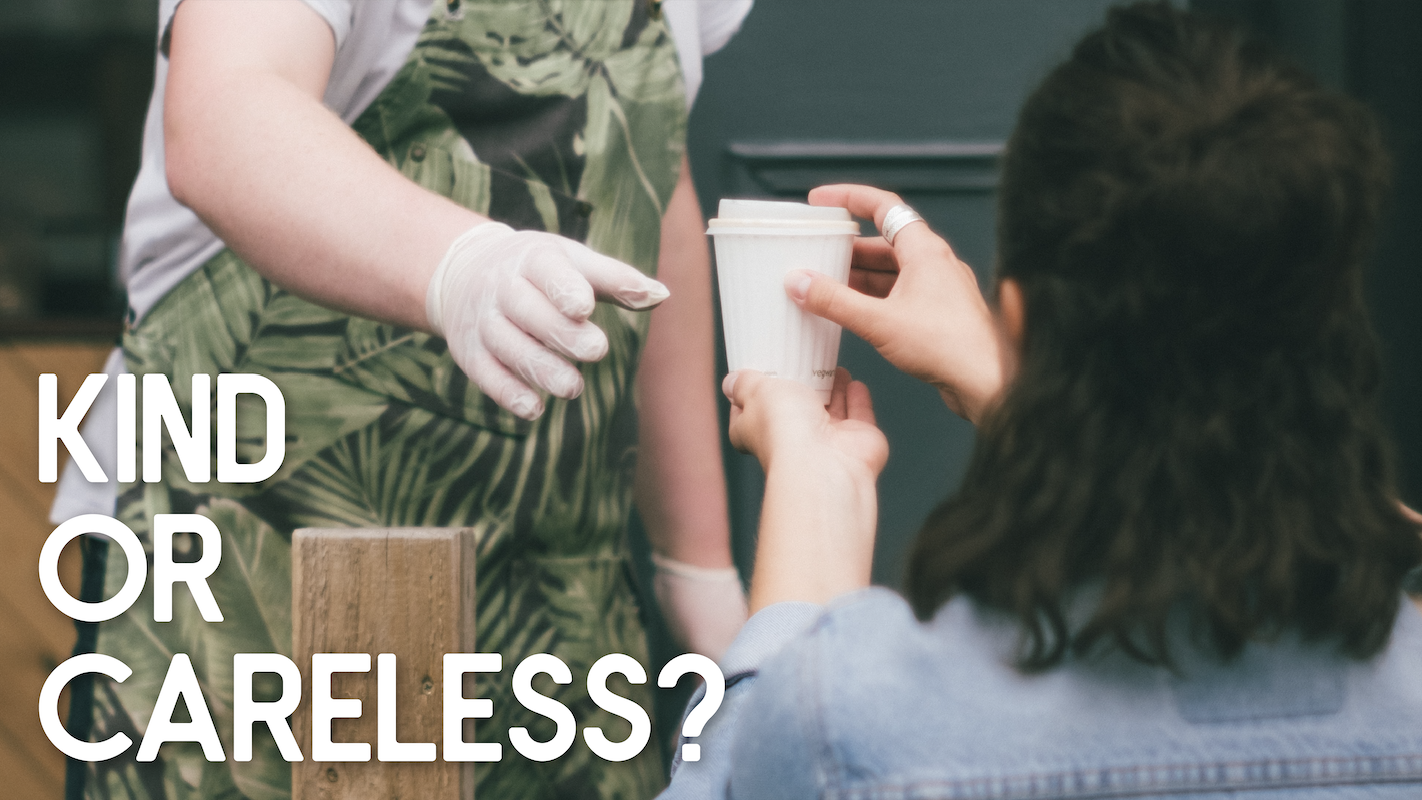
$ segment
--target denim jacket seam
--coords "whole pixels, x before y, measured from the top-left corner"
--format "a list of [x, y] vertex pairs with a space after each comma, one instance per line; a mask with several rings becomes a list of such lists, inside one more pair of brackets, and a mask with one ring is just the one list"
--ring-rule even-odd
[[1181, 793], [1403, 783], [1422, 782], [1422, 752], [1385, 755], [1264, 759], [1199, 763], [1155, 764], [1089, 769], [1070, 769], [973, 778], [853, 784], [842, 781], [823, 787], [821, 795], [829, 800], [887, 800], [891, 798], [941, 798], [949, 800], [1085, 800], [1089, 798], [1124, 798], [1156, 795], [1162, 792]]
[[817, 755], [814, 778], [820, 795], [824, 796], [836, 786], [843, 785], [846, 781], [841, 762], [835, 753], [828, 726], [827, 696], [823, 685], [824, 675], [822, 668], [825, 655], [823, 651], [829, 638], [824, 629], [831, 624], [826, 616], [820, 619], [809, 634], [815, 650], [813, 657], [802, 659], [802, 683], [813, 702], [801, 704], [808, 712], [808, 718], [803, 721], [807, 738]]

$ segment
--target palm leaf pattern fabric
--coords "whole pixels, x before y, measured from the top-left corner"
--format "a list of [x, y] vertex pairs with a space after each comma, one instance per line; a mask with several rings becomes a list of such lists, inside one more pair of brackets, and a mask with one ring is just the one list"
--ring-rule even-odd
[[[647, 317], [601, 305], [594, 316], [612, 345], [606, 359], [582, 367], [586, 390], [574, 401], [551, 400], [542, 419], [529, 424], [500, 409], [468, 382], [437, 337], [335, 312], [297, 298], [266, 280], [226, 250], [165, 297], [123, 340], [129, 371], [166, 373], [181, 407], [189, 407], [193, 374], [256, 371], [276, 382], [286, 401], [286, 456], [278, 475], [256, 486], [189, 483], [169, 446], [162, 483], [126, 485], [119, 496], [119, 516], [148, 544], [153, 513], [201, 513], [223, 532], [223, 558], [211, 584], [226, 621], [205, 623], [185, 591], [176, 593], [172, 623], [153, 623], [151, 591], [123, 616], [101, 626], [97, 648], [134, 668], [125, 683], [95, 682], [93, 739], [124, 731], [138, 742], [173, 654], [189, 654], [230, 759], [234, 652], [291, 652], [290, 536], [301, 527], [469, 526], [478, 535], [476, 636], [479, 651], [503, 653], [505, 672], [482, 679], [479, 696], [492, 699], [496, 717], [480, 727], [480, 741], [503, 741], [504, 761], [476, 766], [477, 794], [497, 798], [640, 798], [653, 796], [664, 782], [655, 743], [627, 763], [604, 763], [579, 744], [553, 763], [530, 763], [508, 745], [507, 727], [524, 725], [536, 740], [552, 737], [552, 722], [521, 707], [509, 687], [513, 667], [529, 653], [553, 652], [581, 676], [602, 655], [622, 651], [647, 664], [646, 647], [624, 548], [637, 429], [632, 384]], [[353, 127], [379, 153], [414, 182], [516, 227], [559, 232], [654, 274], [662, 210], [671, 195], [684, 147], [685, 110], [680, 73], [669, 32], [640, 0], [554, 0], [447, 2], [440, 0], [404, 68]], [[134, 753], [91, 766], [85, 790], [88, 798], [285, 800], [290, 795], [290, 771], [261, 725], [252, 762], [208, 763], [195, 743], [165, 744], [156, 762], [137, 763]], [[569, 706], [580, 725], [600, 725], [614, 741], [629, 734], [629, 723], [596, 708], [579, 679], [566, 687], [535, 679], [535, 688]], [[266, 451], [263, 409], [238, 403], [239, 458], [252, 461]], [[611, 688], [650, 709], [650, 687], [613, 682]], [[257, 701], [277, 698], [276, 676], [254, 688]], [[123, 581], [124, 559], [113, 559], [106, 579], [110, 588]]]

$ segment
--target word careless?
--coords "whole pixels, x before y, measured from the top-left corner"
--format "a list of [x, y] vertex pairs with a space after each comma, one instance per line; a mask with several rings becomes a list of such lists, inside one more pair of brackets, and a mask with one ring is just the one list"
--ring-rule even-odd
[[[144, 545], [129, 526], [111, 516], [87, 514], [65, 521], [50, 535], [40, 555], [40, 584], [55, 607], [77, 621], [104, 622], [127, 612], [143, 592], [149, 575]], [[212, 382], [208, 374], [193, 375], [189, 424], [164, 374], [143, 375], [140, 416], [136, 375], [117, 375], [116, 479], [121, 482], [137, 481], [138, 420], [142, 429], [142, 481], [161, 481], [164, 429], [189, 482], [211, 481]], [[276, 384], [258, 374], [219, 374], [216, 381], [217, 481], [225, 483], [258, 483], [279, 470], [285, 453], [285, 402]], [[172, 623], [174, 585], [185, 584], [205, 622], [221, 622], [224, 617], [207, 582], [222, 559], [221, 533], [210, 519], [197, 514], [155, 514], [152, 519], [152, 604], [155, 623]], [[251, 761], [254, 725], [264, 722], [286, 761], [304, 760], [288, 720], [302, 700], [302, 674], [292, 659], [277, 653], [236, 653], [233, 659], [232, 758]], [[188, 654], [173, 655], [135, 758], [152, 762], [165, 742], [197, 742], [210, 762], [227, 757]], [[110, 376], [90, 374], [62, 416], [58, 414], [56, 376], [47, 373], [39, 377], [39, 480], [56, 481], [58, 443], [63, 442], [86, 481], [110, 480], [78, 429]], [[370, 672], [370, 653], [316, 653], [310, 663], [311, 757], [316, 761], [370, 761], [370, 743], [332, 742], [331, 721], [361, 717], [361, 699], [332, 697], [333, 674]], [[502, 656], [497, 653], [448, 653], [443, 656], [442, 756], [445, 761], [501, 761], [502, 744], [464, 741], [464, 721], [492, 717], [492, 700], [463, 695], [465, 674], [502, 672]], [[40, 693], [39, 712], [45, 733], [58, 750], [79, 761], [104, 761], [127, 751], [134, 742], [123, 732], [99, 742], [84, 742], [70, 735], [58, 717], [61, 690], [79, 674], [98, 673], [122, 683], [132, 675], [132, 669], [112, 656], [90, 653], [72, 657], [53, 670]], [[547, 741], [536, 741], [523, 726], [508, 729], [509, 742], [524, 758], [547, 762], [566, 754], [575, 740], [575, 721], [567, 706], [532, 689], [533, 676], [544, 673], [563, 686], [573, 681], [568, 665], [549, 653], [527, 656], [513, 672], [514, 696], [524, 707], [556, 722], [556, 734]], [[628, 655], [613, 652], [594, 663], [586, 678], [590, 698], [601, 708], [632, 723], [625, 740], [612, 742], [596, 727], [583, 728], [583, 738], [592, 753], [608, 761], [625, 761], [642, 752], [652, 727], [646, 710], [607, 688], [607, 677], [617, 672], [636, 685], [647, 681], [643, 667]], [[70, 541], [87, 533], [107, 536], [119, 546], [127, 560], [127, 576], [117, 594], [106, 600], [85, 603], [69, 595], [58, 577], [59, 554]], [[381, 761], [435, 761], [435, 743], [400, 741], [396, 737], [396, 655], [377, 654], [377, 758]], [[657, 680], [666, 689], [690, 671], [706, 679], [707, 695], [689, 715], [683, 733], [694, 737], [717, 708], [724, 691], [724, 678], [714, 662], [697, 654], [684, 654], [667, 663]], [[236, 412], [239, 394], [259, 397], [266, 409], [265, 454], [253, 463], [238, 462]], [[197, 534], [202, 546], [197, 561], [175, 562], [173, 540], [179, 534]], [[275, 674], [283, 687], [277, 700], [256, 701], [253, 686], [257, 674]], [[183, 700], [189, 721], [173, 720], [179, 699]], [[700, 749], [687, 743], [682, 758], [697, 761]]]

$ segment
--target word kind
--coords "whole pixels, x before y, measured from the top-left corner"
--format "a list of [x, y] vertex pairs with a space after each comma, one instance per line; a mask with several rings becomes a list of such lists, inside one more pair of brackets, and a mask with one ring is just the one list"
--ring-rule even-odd
[[[258, 483], [278, 471], [285, 454], [285, 403], [280, 391], [271, 380], [256, 374], [225, 373], [217, 375], [217, 481], [224, 483]], [[162, 480], [162, 434], [165, 427], [188, 482], [206, 483], [211, 480], [212, 409], [211, 376], [202, 373], [191, 376], [191, 426], [186, 422], [165, 374], [145, 374], [142, 379], [142, 481], [153, 484]], [[62, 441], [87, 482], [102, 483], [110, 480], [81, 433], [78, 426], [94, 405], [110, 375], [90, 374], [62, 415], [57, 412], [57, 376], [48, 373], [39, 375], [39, 481], [52, 484], [57, 478], [57, 444]], [[121, 374], [116, 376], [117, 437], [112, 452], [116, 457], [116, 480], [123, 483], [136, 481], [137, 443], [137, 375]], [[237, 396], [243, 394], [256, 395], [266, 403], [266, 454], [256, 463], [237, 462]]]

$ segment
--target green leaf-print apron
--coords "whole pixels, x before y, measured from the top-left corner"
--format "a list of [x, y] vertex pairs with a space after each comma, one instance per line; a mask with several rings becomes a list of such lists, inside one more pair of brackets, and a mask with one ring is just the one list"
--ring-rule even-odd
[[[124, 730], [136, 741], [126, 756], [90, 766], [85, 791], [89, 798], [288, 798], [291, 773], [261, 725], [252, 762], [231, 762], [232, 655], [241, 652], [290, 652], [290, 535], [300, 527], [470, 526], [479, 536], [477, 649], [502, 653], [506, 670], [481, 682], [478, 696], [492, 698], [495, 718], [479, 725], [479, 740], [503, 742], [503, 762], [476, 765], [477, 793], [484, 798], [647, 798], [663, 786], [657, 741], [627, 763], [604, 763], [578, 741], [562, 759], [531, 763], [508, 745], [506, 728], [524, 725], [538, 741], [552, 737], [552, 721], [524, 709], [511, 694], [512, 669], [529, 653], [552, 652], [572, 668], [573, 684], [534, 683], [571, 709], [580, 726], [600, 725], [614, 741], [626, 736], [631, 726], [590, 702], [582, 677], [597, 658], [617, 651], [649, 663], [624, 546], [636, 443], [633, 375], [648, 318], [601, 304], [592, 319], [607, 332], [611, 351], [601, 362], [581, 366], [587, 389], [574, 401], [553, 400], [535, 424], [514, 418], [476, 390], [450, 359], [443, 339], [325, 309], [284, 292], [225, 250], [176, 288], [123, 338], [129, 371], [166, 373], [183, 408], [195, 373], [257, 372], [276, 382], [286, 399], [287, 448], [281, 472], [259, 486], [188, 483], [172, 449], [166, 450], [162, 484], [131, 483], [121, 490], [118, 516], [148, 543], [152, 514], [197, 512], [213, 519], [224, 536], [221, 565], [210, 582], [226, 621], [206, 623], [185, 591], [176, 592], [173, 623], [153, 623], [151, 590], [125, 615], [100, 626], [97, 650], [126, 662], [135, 672], [122, 684], [99, 679], [94, 688], [94, 741]], [[555, 231], [654, 274], [662, 215], [675, 183], [684, 148], [685, 100], [671, 34], [643, 0], [439, 0], [405, 66], [353, 127], [376, 151], [414, 182], [517, 228]], [[208, 763], [196, 744], [170, 743], [151, 764], [132, 760], [174, 653], [189, 654], [228, 754], [227, 763]], [[239, 407], [239, 459], [252, 461], [265, 451], [263, 413]], [[614, 683], [613, 689], [651, 710], [650, 687]], [[115, 558], [106, 576], [110, 591], [123, 580], [126, 561]], [[274, 699], [279, 687], [258, 683], [255, 699]]]

